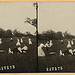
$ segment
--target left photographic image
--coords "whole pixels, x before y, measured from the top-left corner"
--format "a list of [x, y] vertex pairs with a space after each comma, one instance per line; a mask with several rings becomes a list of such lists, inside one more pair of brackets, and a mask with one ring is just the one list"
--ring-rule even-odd
[[36, 33], [37, 35], [36, 30], [36, 14], [35, 16], [36, 8], [37, 4], [33, 2], [0, 2], [0, 73], [33, 73], [37, 72], [37, 53], [36, 48], [37, 50], [36, 43]]

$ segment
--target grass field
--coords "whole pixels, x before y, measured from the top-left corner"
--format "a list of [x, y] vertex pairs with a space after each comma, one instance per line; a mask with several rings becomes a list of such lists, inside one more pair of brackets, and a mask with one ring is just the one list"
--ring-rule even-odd
[[[58, 54], [54, 55], [50, 55], [43, 57], [38, 57], [38, 72], [75, 72], [75, 55], [71, 56], [73, 55], [70, 55], [60, 56], [59, 53], [60, 50], [65, 51], [66, 49], [66, 45], [65, 44], [67, 43], [65, 43], [62, 45], [60, 41], [61, 40], [53, 40], [55, 41], [52, 47], [50, 49], [49, 47], [49, 52], [52, 51], [56, 52]], [[57, 67], [55, 68], [61, 67], [64, 69], [60, 70], [52, 70], [52, 67]], [[51, 69], [48, 71], [45, 69], [47, 68]], [[41, 43], [39, 40], [39, 45]], [[45, 49], [44, 52], [46, 51]]]
[[36, 57], [36, 38], [30, 38], [32, 39], [32, 43], [34, 44], [30, 45], [28, 43], [28, 38], [26, 37], [27, 38], [23, 38], [23, 42], [24, 41], [22, 45], [23, 47], [24, 44], [28, 46], [28, 52], [25, 54], [8, 54], [8, 48], [11, 47], [9, 48], [14, 49], [16, 45], [17, 40], [15, 39], [17, 38], [13, 38], [13, 42], [10, 41], [10, 38], [2, 38], [2, 44], [0, 46], [0, 50], [4, 50], [6, 52], [0, 53], [0, 68], [4, 66], [10, 66], [15, 65], [15, 69], [11, 69], [7, 70], [3, 69], [4, 70], [0, 70], [0, 72], [2, 72], [6, 73], [6, 72], [10, 73], [10, 72], [14, 73], [21, 72], [19, 73], [23, 72], [21, 73], [28, 72], [36, 72], [36, 60], [37, 62]]
[[[38, 71], [41, 72], [75, 72], [75, 56], [63, 56], [65, 57], [61, 56], [57, 56], [59, 57], [54, 56], [50, 56], [48, 57], [39, 57], [38, 60]], [[52, 68], [53, 67], [62, 67], [64, 69], [60, 70], [56, 70], [58, 71], [53, 70], [49, 71], [46, 71], [46, 68]]]

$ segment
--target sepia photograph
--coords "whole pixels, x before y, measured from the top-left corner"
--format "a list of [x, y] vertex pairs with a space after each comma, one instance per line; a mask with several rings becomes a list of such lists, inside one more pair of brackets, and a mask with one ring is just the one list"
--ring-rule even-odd
[[0, 2], [0, 73], [71, 73], [75, 72], [75, 51], [75, 20], [75, 2], [10, 2], [6, 1], [8, 2]]
[[35, 11], [36, 7], [36, 3], [32, 2], [0, 2], [0, 73], [32, 73], [37, 71], [37, 58], [36, 47], [37, 49], [36, 44], [36, 16]]
[[55, 73], [66, 73], [64, 72], [68, 73], [71, 72], [69, 73], [75, 72], [75, 66], [74, 68], [75, 64], [75, 20], [74, 22], [75, 18], [75, 2], [39, 2], [39, 18], [38, 22], [39, 20], [38, 29], [38, 72], [47, 73], [47, 72], [50, 73], [50, 72]]

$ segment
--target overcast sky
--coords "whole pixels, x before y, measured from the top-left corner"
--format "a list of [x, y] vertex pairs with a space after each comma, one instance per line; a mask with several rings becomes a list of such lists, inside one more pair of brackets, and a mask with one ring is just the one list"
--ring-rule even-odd
[[[47, 30], [51, 30], [51, 29], [57, 32], [57, 31], [61, 31], [65, 32], [63, 31], [68, 30], [70, 33], [75, 35], [75, 2], [38, 2], [39, 4], [39, 25], [38, 29], [39, 27], [39, 32], [41, 32]], [[14, 29], [18, 28], [18, 30], [22, 32], [31, 31], [29, 32], [34, 33], [36, 28], [31, 25], [27, 23], [24, 23], [24, 21], [27, 17], [34, 18], [35, 16], [35, 7], [33, 7], [33, 3], [35, 2], [0, 2], [0, 27], [6, 30], [6, 29], [10, 29], [14, 30]]]
[[27, 31], [31, 32], [32, 34], [35, 33], [35, 29], [37, 29], [31, 25], [27, 23], [24, 23], [24, 22], [27, 17], [34, 18], [35, 16], [35, 8], [33, 6], [33, 2], [0, 2], [0, 27], [6, 30], [8, 29], [12, 29], [13, 30], [18, 28], [18, 30], [24, 33]]
[[75, 35], [75, 2], [43, 2], [39, 4], [39, 32], [45, 31], [46, 30], [50, 30], [51, 29], [57, 32], [58, 31], [60, 31], [65, 32], [63, 31], [68, 30], [70, 33]]

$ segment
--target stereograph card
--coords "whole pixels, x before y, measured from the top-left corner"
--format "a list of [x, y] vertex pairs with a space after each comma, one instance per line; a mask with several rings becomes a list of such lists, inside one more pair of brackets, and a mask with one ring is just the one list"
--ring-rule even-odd
[[0, 2], [0, 73], [66, 73], [64, 72], [69, 73], [75, 72], [75, 51], [75, 33], [74, 29], [75, 21], [75, 2], [64, 2], [66, 1], [58, 2], [60, 1], [56, 2], [42, 2], [44, 1], [38, 2], [34, 2], [36, 1], [30, 2], [21, 1], [23, 2], [11, 2], [5, 1], [7, 2], [2, 1], [4, 2]]

